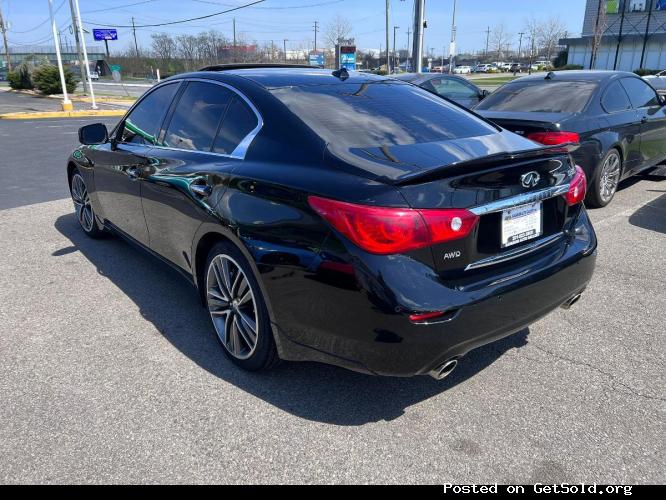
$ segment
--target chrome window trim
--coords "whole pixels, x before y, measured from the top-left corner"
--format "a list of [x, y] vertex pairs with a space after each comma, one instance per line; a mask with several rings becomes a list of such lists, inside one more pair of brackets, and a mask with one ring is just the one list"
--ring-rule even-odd
[[492, 202], [469, 209], [469, 211], [478, 216], [501, 211], [518, 206], [544, 200], [566, 194], [569, 190], [571, 184], [566, 184], [555, 186], [537, 191], [522, 194], [508, 198]]
[[263, 118], [252, 102], [241, 92], [229, 84], [219, 81], [201, 78], [184, 78], [176, 81], [185, 82], [200, 82], [218, 85], [226, 88], [234, 93], [244, 101], [252, 111], [257, 119], [257, 126], [245, 136], [231, 154], [227, 154], [210, 151], [195, 150], [166, 146], [154, 145], [155, 148], [175, 151], [192, 152], [215, 155], [221, 157], [242, 160], [244, 160], [250, 145], [264, 126]]
[[485, 267], [504, 262], [523, 256], [553, 243], [564, 236], [564, 232], [560, 232], [525, 246], [483, 259], [470, 264], [465, 269], [465, 271]]

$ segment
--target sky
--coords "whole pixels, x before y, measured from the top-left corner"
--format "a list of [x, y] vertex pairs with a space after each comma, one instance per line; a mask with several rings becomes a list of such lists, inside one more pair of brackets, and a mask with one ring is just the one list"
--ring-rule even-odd
[[[266, 0], [253, 6], [201, 20], [161, 27], [149, 26], [136, 28], [140, 47], [149, 47], [152, 33], [193, 34], [213, 28], [231, 38], [233, 20], [235, 16], [237, 32], [242, 33], [246, 40], [262, 43], [274, 40], [279, 47], [288, 38], [287, 49], [313, 48], [314, 21], [320, 24], [319, 47], [327, 27], [338, 14], [347, 18], [352, 24], [357, 47], [364, 49], [378, 49], [385, 46], [385, 0]], [[585, 0], [458, 0], [456, 20], [458, 53], [485, 49], [487, 28], [503, 23], [509, 33], [513, 33], [512, 42], [517, 49], [519, 32], [524, 30], [526, 20], [531, 17], [545, 19], [558, 16], [567, 28], [569, 36], [578, 36], [582, 28]], [[250, 3], [257, 0], [79, 0], [84, 26], [87, 30], [104, 25], [118, 26], [119, 41], [110, 42], [111, 51], [125, 49], [133, 40], [131, 28], [121, 27], [131, 25], [133, 16], [137, 26], [171, 22], [211, 14]], [[0, 0], [0, 6], [10, 27], [8, 35], [10, 45], [52, 44], [48, 10], [48, 0]], [[426, 0], [426, 18], [428, 22], [424, 44], [426, 49], [433, 48], [435, 54], [447, 53], [451, 34], [451, 25], [454, 0]], [[393, 37], [393, 26], [398, 26], [395, 48], [404, 49], [407, 45], [407, 30], [412, 24], [413, 0], [391, 0], [391, 46]], [[71, 39], [70, 28], [69, 0], [53, 0], [57, 25], [62, 30], [63, 43]], [[96, 43], [88, 40], [89, 46]]]

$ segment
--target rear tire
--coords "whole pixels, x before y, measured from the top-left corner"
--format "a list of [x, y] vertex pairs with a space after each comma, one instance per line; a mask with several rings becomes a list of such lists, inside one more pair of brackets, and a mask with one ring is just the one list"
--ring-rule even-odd
[[103, 232], [98, 226], [85, 181], [78, 169], [74, 169], [70, 181], [70, 191], [74, 205], [76, 217], [84, 233], [91, 238], [99, 238], [103, 236]]
[[237, 247], [227, 242], [219, 242], [211, 250], [206, 261], [204, 290], [208, 311], [217, 337], [229, 359], [238, 366], [249, 371], [259, 371], [266, 370], [277, 364], [279, 360], [266, 305], [259, 285], [247, 260]]
[[600, 166], [596, 169], [594, 178], [591, 183], [586, 198], [586, 204], [591, 207], [596, 208], [606, 207], [612, 200], [617, 190], [622, 170], [622, 161], [619, 151], [613, 148], [604, 157], [600, 163]]

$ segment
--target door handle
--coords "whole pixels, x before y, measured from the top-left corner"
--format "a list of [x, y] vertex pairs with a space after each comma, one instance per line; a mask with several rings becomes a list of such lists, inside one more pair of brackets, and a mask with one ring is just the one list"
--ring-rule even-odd
[[131, 167], [126, 170], [128, 176], [130, 180], [138, 180], [140, 176], [141, 173], [138, 167]]
[[641, 124], [644, 124], [648, 122], [648, 118], [645, 116], [644, 115], [641, 119]]
[[210, 196], [212, 192], [212, 188], [211, 187], [207, 185], [197, 184], [191, 184], [190, 187], [191, 191], [195, 194], [201, 197], [205, 198]]

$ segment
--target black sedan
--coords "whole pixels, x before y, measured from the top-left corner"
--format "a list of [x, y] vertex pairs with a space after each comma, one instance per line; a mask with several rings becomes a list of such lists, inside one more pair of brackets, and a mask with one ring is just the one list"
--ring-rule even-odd
[[393, 77], [419, 86], [430, 92], [455, 102], [467, 108], [471, 108], [475, 106], [489, 94], [487, 90], [482, 90], [466, 79], [462, 77], [437, 73], [404, 73]]
[[643, 80], [632, 73], [608, 71], [570, 71], [566, 72], [552, 72], [545, 76], [524, 77], [504, 85], [476, 107], [476, 112], [507, 129], [547, 145], [572, 142], [581, 144], [573, 154], [576, 163], [584, 169], [590, 183], [586, 203], [593, 207], [602, 207], [610, 203], [621, 180], [654, 166], [666, 160], [666, 109], [664, 100]]
[[93, 238], [112, 231], [175, 267], [198, 291], [226, 355], [248, 371], [268, 368], [278, 360], [319, 360], [371, 374], [447, 376], [460, 357], [472, 349], [520, 330], [561, 305], [567, 307], [577, 300], [593, 275], [597, 240], [583, 205], [585, 175], [570, 162], [569, 148], [542, 146], [493, 125], [413, 85], [380, 76], [306, 68], [216, 67], [167, 79], [144, 95], [109, 134], [102, 123], [80, 129], [81, 146], [68, 158], [67, 173], [76, 212], [83, 231]]

